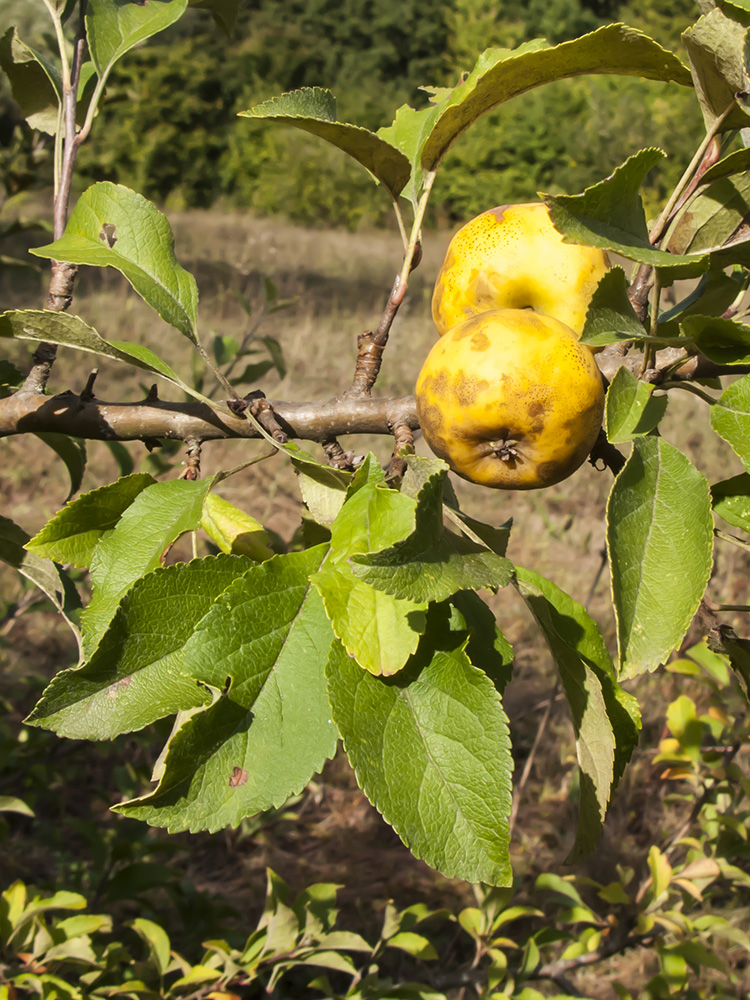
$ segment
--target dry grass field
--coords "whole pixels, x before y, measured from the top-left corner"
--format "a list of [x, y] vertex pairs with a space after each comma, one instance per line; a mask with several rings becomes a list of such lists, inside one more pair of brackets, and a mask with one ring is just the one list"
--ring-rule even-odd
[[[278, 221], [214, 213], [185, 213], [172, 216], [178, 259], [196, 275], [201, 296], [199, 316], [205, 342], [215, 334], [242, 337], [248, 321], [234, 293], [241, 292], [260, 310], [262, 279], [271, 278], [289, 307], [263, 318], [257, 333], [279, 339], [289, 370], [282, 382], [275, 374], [260, 384], [271, 399], [323, 399], [345, 388], [352, 374], [357, 334], [375, 325], [400, 262], [400, 241], [394, 233], [304, 230]], [[296, 819], [273, 821], [254, 836], [170, 838], [191, 848], [180, 863], [199, 888], [231, 892], [236, 906], [258, 910], [265, 866], [269, 864], [297, 888], [316, 880], [343, 883], [342, 902], [362, 919], [363, 906], [381, 907], [387, 898], [453, 907], [471, 901], [471, 888], [436, 875], [412, 857], [357, 790], [343, 758], [333, 762], [296, 807]], [[607, 570], [603, 560], [605, 506], [612, 475], [586, 465], [568, 480], [543, 492], [499, 493], [456, 481], [461, 504], [473, 515], [496, 524], [514, 518], [509, 557], [545, 575], [589, 607], [614, 652], [614, 631]], [[563, 702], [557, 701], [527, 789], [512, 851], [518, 876], [560, 865], [572, 841], [577, 807], [569, 796], [576, 769], [570, 727]], [[81, 270], [73, 310], [108, 338], [148, 344], [188, 379], [192, 369], [189, 344], [154, 316], [115, 271]], [[525, 760], [554, 684], [551, 661], [531, 619], [510, 587], [491, 600], [499, 621], [517, 653], [516, 673], [507, 695], [517, 762]], [[401, 395], [411, 391], [422, 360], [435, 337], [430, 317], [431, 286], [451, 234], [427, 232], [422, 261], [394, 327], [376, 393]], [[68, 489], [64, 466], [37, 439], [20, 437], [3, 441], [2, 511], [33, 534], [60, 506]], [[637, 857], [660, 825], [670, 822], [661, 805], [663, 796], [644, 748], [620, 791], [604, 840], [586, 870], [606, 882], [614, 864]], [[18, 720], [31, 706], [14, 704], [14, 680], [30, 671], [47, 675], [70, 663], [71, 645], [51, 613], [43, 610], [3, 623], [0, 656], [5, 674], [0, 695]], [[276, 457], [230, 479], [220, 491], [288, 540], [299, 523], [300, 500], [293, 473]], [[743, 471], [737, 458], [708, 431], [705, 403], [685, 393], [671, 402], [663, 434], [696, 462], [712, 482]], [[749, 561], [740, 549], [726, 546], [720, 552], [709, 594], [729, 603], [747, 601]], [[677, 694], [677, 678], [641, 678], [638, 693], [646, 707], [644, 747], [654, 747], [665, 703]], [[137, 373], [113, 362], [102, 362], [96, 388], [101, 399], [141, 399], [147, 386]], [[1, 307], [37, 307], [44, 302], [45, 274], [14, 272], [0, 281]], [[204, 448], [203, 474], [238, 464], [260, 451], [254, 442], [226, 442]], [[94, 359], [63, 351], [54, 371], [51, 391], [82, 388]], [[116, 478], [117, 466], [105, 445], [91, 441], [83, 491]], [[54, 882], [59, 876], [51, 856], [23, 856], [13, 844], [0, 871], [4, 883], [18, 864]], [[371, 449], [386, 462], [390, 441], [355, 439], [343, 443], [358, 453]], [[11, 572], [0, 570], [0, 596], [6, 605], [21, 593]], [[143, 444], [127, 445], [137, 468], [150, 460]], [[29, 352], [24, 345], [11, 345], [6, 355], [22, 367]], [[74, 816], [85, 808], [72, 788], [69, 805]], [[80, 760], [80, 751], [50, 739], [50, 744]], [[101, 788], [98, 814], [105, 823], [107, 788]], [[613, 995], [591, 976], [591, 995]], [[108, 763], [91, 780], [105, 785]], [[106, 760], [130, 745], [122, 739]], [[177, 476], [179, 465], [165, 475]]]

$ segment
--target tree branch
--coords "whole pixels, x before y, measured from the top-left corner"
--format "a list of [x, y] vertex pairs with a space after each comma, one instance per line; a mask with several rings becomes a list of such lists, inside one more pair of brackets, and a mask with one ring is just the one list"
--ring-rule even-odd
[[[23, 391], [0, 400], [0, 437], [30, 432], [53, 431], [91, 440], [142, 440], [148, 438], [167, 438], [200, 442], [219, 439], [260, 437], [253, 425], [241, 416], [220, 414], [207, 405], [196, 402], [182, 403], [148, 399], [134, 404], [112, 403], [86, 398], [69, 391], [50, 397]], [[316, 402], [300, 402], [268, 401], [281, 428], [290, 438], [324, 442], [341, 435], [357, 433], [393, 434], [398, 427], [418, 428], [414, 397], [375, 399], [342, 396], [331, 400]]]
[[[91, 440], [137, 440], [167, 438], [198, 442], [232, 438], [258, 438], [256, 430], [241, 412], [253, 403], [245, 400], [235, 416], [217, 412], [207, 405], [196, 402], [172, 402], [160, 400], [154, 387], [143, 401], [136, 403], [110, 403], [93, 397], [92, 379], [80, 394], [69, 391], [50, 397], [26, 385], [13, 395], [0, 400], [0, 437], [33, 432], [56, 432]], [[326, 401], [295, 402], [262, 400], [263, 413], [255, 414], [278, 441], [283, 442], [284, 436], [327, 444], [340, 436], [358, 433], [392, 435], [396, 440], [396, 452], [411, 447], [411, 433], [419, 429], [414, 396], [376, 399], [349, 391]], [[657, 353], [657, 380], [663, 370], [670, 368], [670, 382], [749, 372], [750, 366], [715, 364], [702, 357], [688, 357], [684, 351], [668, 348]], [[623, 366], [636, 373], [641, 366], [641, 355], [637, 352], [622, 358], [615, 345], [595, 356], [604, 376], [611, 380], [618, 368]], [[608, 444], [602, 433], [592, 453], [592, 461], [603, 461], [616, 475], [624, 461], [618, 450]], [[684, 357], [686, 362], [674, 371], [674, 366]]]

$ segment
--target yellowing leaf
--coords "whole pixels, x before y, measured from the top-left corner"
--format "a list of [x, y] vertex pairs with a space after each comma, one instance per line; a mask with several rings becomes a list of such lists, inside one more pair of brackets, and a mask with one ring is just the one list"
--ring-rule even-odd
[[259, 562], [272, 557], [273, 553], [269, 545], [269, 538], [264, 528], [257, 520], [228, 501], [214, 493], [209, 493], [205, 499], [201, 519], [201, 526], [222, 552], [245, 556]]

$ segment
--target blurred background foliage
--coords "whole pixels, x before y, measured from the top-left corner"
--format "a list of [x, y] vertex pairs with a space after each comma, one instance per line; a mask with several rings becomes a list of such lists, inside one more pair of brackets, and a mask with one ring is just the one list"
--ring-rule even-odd
[[[374, 129], [390, 123], [396, 108], [406, 102], [418, 108], [428, 100], [420, 85], [449, 85], [472, 67], [478, 53], [488, 46], [512, 47], [538, 36], [557, 44], [617, 19], [639, 28], [679, 53], [681, 33], [697, 14], [693, 0], [654, 5], [645, 0], [457, 0], [437, 6], [425, 0], [242, 0], [237, 25], [230, 40], [209, 26], [206, 13], [192, 10], [158, 41], [132, 53], [113, 76], [97, 129], [80, 153], [80, 178], [84, 184], [105, 178], [124, 183], [169, 208], [242, 208], [304, 224], [358, 228], [360, 224], [391, 225], [391, 205], [367, 174], [335, 150], [298, 133], [236, 118], [236, 113], [278, 93], [302, 86], [328, 86], [338, 98], [339, 118]], [[638, 79], [596, 77], [563, 82], [522, 96], [478, 123], [450, 153], [439, 177], [432, 220], [452, 225], [493, 205], [536, 197], [537, 192], [575, 192], [603, 177], [635, 150], [658, 141], [671, 157], [647, 189], [648, 208], [670, 189], [702, 135], [690, 91]], [[20, 123], [7, 91], [0, 91], [0, 145], [6, 178], [26, 172], [33, 151], [35, 170], [40, 158]], [[24, 0], [6, 0], [0, 13], [0, 30], [16, 23], [23, 38], [40, 44], [45, 26], [39, 7]]]

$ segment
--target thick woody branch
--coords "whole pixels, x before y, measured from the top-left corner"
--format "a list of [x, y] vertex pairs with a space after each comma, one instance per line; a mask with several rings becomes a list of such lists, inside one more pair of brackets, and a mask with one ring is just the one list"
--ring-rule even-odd
[[[195, 402], [182, 403], [148, 400], [134, 404], [109, 403], [98, 400], [88, 400], [70, 391], [50, 398], [29, 392], [19, 392], [0, 401], [0, 437], [23, 433], [53, 431], [92, 440], [135, 440], [167, 438], [189, 441], [202, 441], [235, 438], [255, 438], [259, 436], [253, 425], [243, 417], [220, 414], [207, 405]], [[344, 397], [322, 402], [299, 402], [269, 401], [279, 427], [290, 438], [327, 442], [338, 436], [356, 433], [377, 434], [393, 434], [396, 428], [418, 428], [414, 397], [380, 399]]]
[[[52, 397], [25, 388], [0, 401], [0, 437], [32, 432], [57, 432], [92, 440], [142, 440], [166, 438], [200, 442], [233, 438], [256, 438], [259, 434], [238, 407], [237, 415], [224, 414], [198, 402], [177, 403], [160, 400], [154, 386], [144, 401], [130, 404], [104, 402], [93, 397], [93, 372], [85, 389], [79, 394], [68, 391]], [[411, 446], [411, 434], [419, 429], [414, 396], [379, 399], [347, 392], [326, 401], [294, 402], [265, 400], [242, 402], [252, 408], [259, 402], [257, 417], [280, 444], [286, 437], [319, 442], [335, 451], [336, 462], [350, 463], [351, 456], [335, 445], [336, 438], [354, 433], [394, 435], [396, 453]], [[750, 372], [750, 366], [714, 364], [704, 357], [688, 357], [683, 350], [668, 348], [657, 353], [653, 380], [658, 386], [664, 369], [670, 368], [669, 383]], [[614, 345], [596, 355], [600, 369], [609, 381], [623, 365], [637, 375], [643, 360], [639, 352], [623, 357]], [[601, 435], [590, 458], [602, 462], [616, 474], [623, 458]], [[684, 357], [685, 363], [673, 370]]]

